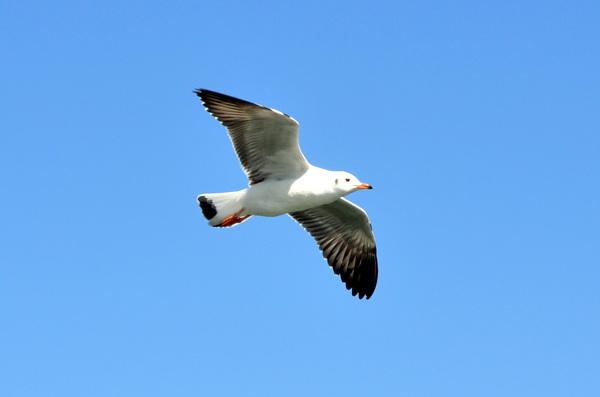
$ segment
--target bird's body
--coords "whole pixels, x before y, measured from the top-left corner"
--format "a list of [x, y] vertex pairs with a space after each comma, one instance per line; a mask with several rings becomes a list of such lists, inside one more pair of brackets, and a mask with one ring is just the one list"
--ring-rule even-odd
[[239, 192], [239, 203], [244, 210], [241, 215], [252, 215], [272, 217], [303, 210], [332, 202], [345, 195], [331, 187], [330, 180], [335, 180], [334, 175], [328, 175], [329, 172], [323, 169], [311, 166], [308, 170], [297, 179], [267, 180], [249, 187]]
[[241, 164], [250, 181], [250, 186], [246, 189], [234, 192], [202, 194], [197, 198], [203, 213], [213, 227], [230, 227], [243, 222], [256, 215], [270, 217], [288, 214], [305, 228], [317, 241], [324, 255], [336, 274], [340, 274], [348, 289], [352, 288], [353, 295], [370, 297], [375, 288], [378, 273], [375, 243], [367, 215], [361, 208], [344, 199], [346, 195], [360, 189], [371, 189], [370, 185], [362, 183], [349, 173], [322, 169], [307, 162], [298, 145], [298, 123], [292, 118], [278, 111], [238, 99], [206, 90], [199, 90], [195, 93], [202, 99], [208, 111], [226, 126]]

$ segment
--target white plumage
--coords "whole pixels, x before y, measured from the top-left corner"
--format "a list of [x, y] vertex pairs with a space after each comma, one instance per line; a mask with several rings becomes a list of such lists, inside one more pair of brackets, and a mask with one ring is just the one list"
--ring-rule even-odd
[[213, 227], [230, 227], [246, 221], [252, 216], [277, 216], [287, 213], [304, 227], [315, 239], [329, 264], [355, 296], [370, 298], [376, 286], [378, 270], [375, 241], [367, 214], [362, 209], [342, 197], [360, 189], [371, 189], [370, 185], [363, 183], [347, 172], [325, 170], [311, 165], [302, 154], [298, 142], [298, 123], [292, 118], [278, 111], [212, 91], [201, 89], [195, 92], [201, 99], [209, 112], [226, 127], [241, 165], [249, 180], [249, 188], [235, 192], [202, 194], [198, 198], [203, 214]]

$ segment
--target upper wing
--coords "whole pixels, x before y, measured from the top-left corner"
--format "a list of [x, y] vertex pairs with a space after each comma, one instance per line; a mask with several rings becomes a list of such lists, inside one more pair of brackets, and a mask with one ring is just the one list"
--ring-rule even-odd
[[347, 289], [352, 289], [352, 295], [359, 294], [359, 298], [367, 297], [367, 300], [373, 293], [377, 284], [378, 270], [375, 240], [367, 214], [364, 210], [345, 199], [341, 198], [332, 203], [288, 214], [306, 229], [316, 241], [335, 274], [339, 274]]
[[303, 173], [309, 168], [309, 164], [300, 150], [298, 139], [298, 123], [292, 118], [278, 111], [232, 97], [203, 89], [193, 91], [198, 95], [209, 112], [226, 127], [241, 165], [252, 185], [267, 179], [287, 179]]

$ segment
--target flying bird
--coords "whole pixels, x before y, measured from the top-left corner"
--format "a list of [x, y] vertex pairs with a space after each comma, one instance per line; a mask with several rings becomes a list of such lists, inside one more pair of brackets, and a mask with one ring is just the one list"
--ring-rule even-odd
[[299, 124], [295, 119], [279, 111], [229, 96], [204, 89], [194, 91], [202, 101], [207, 111], [226, 127], [241, 165], [249, 180], [249, 188], [234, 192], [202, 194], [198, 197], [199, 206], [210, 227], [230, 227], [246, 221], [253, 216], [272, 217], [287, 214], [301, 225], [314, 238], [328, 263], [354, 296], [370, 298], [376, 287], [378, 272], [375, 240], [369, 218], [364, 210], [343, 197], [361, 189], [373, 189], [369, 184], [361, 183], [354, 175], [341, 171], [331, 171], [314, 166], [307, 161], [300, 148], [298, 138]]

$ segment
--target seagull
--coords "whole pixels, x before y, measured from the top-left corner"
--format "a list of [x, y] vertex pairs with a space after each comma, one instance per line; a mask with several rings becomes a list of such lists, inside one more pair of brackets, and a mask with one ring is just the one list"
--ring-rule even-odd
[[201, 194], [197, 199], [204, 216], [212, 227], [232, 227], [248, 220], [253, 216], [273, 217], [287, 214], [304, 228], [316, 241], [324, 257], [336, 275], [340, 275], [342, 281], [354, 296], [370, 298], [376, 287], [378, 272], [375, 240], [369, 218], [364, 210], [343, 197], [360, 189], [373, 189], [369, 184], [361, 183], [354, 175], [341, 171], [331, 171], [311, 165], [300, 150], [298, 138], [299, 125], [296, 120], [280, 111], [205, 89], [198, 89], [193, 92], [200, 98], [209, 113], [225, 126], [243, 170], [249, 179], [249, 188], [234, 192]]

